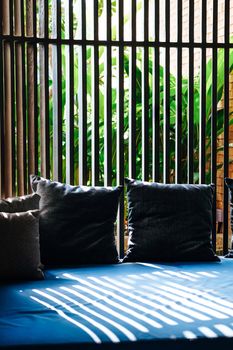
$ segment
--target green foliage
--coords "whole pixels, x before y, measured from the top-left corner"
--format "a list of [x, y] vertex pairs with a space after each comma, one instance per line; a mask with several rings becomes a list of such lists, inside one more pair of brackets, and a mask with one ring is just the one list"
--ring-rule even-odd
[[[136, 91], [136, 138], [137, 152], [136, 156], [137, 168], [137, 178], [141, 178], [142, 145], [141, 140], [142, 92], [142, 49], [137, 49], [136, 83], [135, 87]], [[104, 85], [105, 55], [105, 48], [101, 46], [99, 49], [99, 126], [100, 148], [99, 152], [100, 162], [100, 183], [103, 183], [104, 172], [104, 117], [105, 95]], [[92, 86], [93, 82], [92, 75], [92, 49], [87, 46], [87, 139], [88, 143], [87, 154], [87, 159], [89, 174], [89, 182], [91, 182], [91, 158], [92, 118], [93, 114], [92, 105]], [[187, 148], [188, 126], [188, 77], [183, 76], [182, 79], [182, 133], [181, 148], [182, 164], [182, 181], [187, 182]], [[177, 106], [176, 97], [176, 87], [177, 83], [176, 78], [173, 74], [170, 74], [170, 174], [172, 182], [175, 172], [175, 147]], [[117, 92], [116, 88], [117, 72], [117, 60], [116, 49], [113, 49], [112, 56], [112, 152], [112, 166], [113, 164], [112, 178], [114, 184], [116, 181], [116, 135], [117, 123], [116, 119], [117, 101]], [[200, 111], [200, 71], [194, 78], [194, 141], [194, 173], [195, 181], [198, 181], [199, 155], [199, 133]], [[129, 49], [125, 48], [124, 57], [124, 80], [125, 84], [124, 95], [124, 143], [125, 165], [125, 175], [128, 176], [128, 156], [129, 128], [128, 124], [129, 114]], [[206, 65], [206, 159], [208, 163], [210, 159], [211, 123], [212, 95], [212, 60], [210, 59]], [[74, 53], [74, 123], [75, 129], [74, 133], [75, 163], [75, 182], [78, 182], [78, 146], [79, 142], [78, 121], [79, 116], [78, 99], [78, 55], [76, 46]], [[64, 170], [63, 179], [65, 182], [65, 159], [66, 137], [65, 133], [66, 129], [65, 114], [66, 104], [70, 103], [66, 99], [66, 73], [67, 56], [64, 45], [62, 47], [62, 61], [63, 65], [62, 86], [63, 126], [63, 148]], [[160, 142], [159, 146], [160, 158], [160, 178], [162, 181], [163, 173], [163, 130], [164, 110], [163, 106], [164, 100], [164, 69], [161, 65], [159, 70], [160, 84]], [[217, 92], [217, 99], [219, 103], [223, 97], [224, 89], [224, 49], [218, 49], [218, 62], [217, 69], [218, 73]], [[149, 127], [149, 148], [151, 152], [152, 146], [152, 73], [153, 61], [152, 50], [149, 50]], [[217, 113], [217, 135], [219, 136], [224, 130], [224, 111], [221, 107]], [[230, 59], [229, 74], [233, 71], [233, 50], [230, 50]], [[104, 16], [103, 5], [103, 0], [99, 1], [99, 17]], [[52, 96], [50, 99], [50, 123], [52, 126]], [[152, 175], [152, 161], [150, 158], [150, 178]], [[113, 40], [115, 40], [116, 34], [116, 28], [113, 28]], [[77, 21], [74, 17], [74, 31], [77, 27]], [[114, 2], [112, 8], [113, 13], [117, 10]], [[50, 81], [51, 97], [52, 95], [52, 76]], [[51, 130], [51, 156], [52, 154], [52, 139], [53, 135]], [[206, 179], [208, 180], [210, 174], [206, 173]], [[126, 15], [125, 22], [129, 20]], [[232, 124], [232, 118], [229, 123]]]

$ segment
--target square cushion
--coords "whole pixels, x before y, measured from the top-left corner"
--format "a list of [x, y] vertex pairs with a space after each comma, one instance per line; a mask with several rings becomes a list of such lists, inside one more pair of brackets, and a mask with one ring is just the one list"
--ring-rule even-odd
[[219, 261], [219, 258], [214, 254], [210, 238], [212, 229], [212, 207], [214, 186], [210, 185], [163, 184], [144, 182], [126, 179], [127, 186], [128, 210], [129, 246], [123, 262], [134, 261]]
[[39, 204], [40, 196], [35, 193], [32, 194], [19, 197], [15, 197], [11, 198], [3, 199], [0, 200], [0, 212], [16, 213], [17, 212], [27, 212], [25, 211], [39, 209]]
[[122, 191], [122, 187], [99, 187], [73, 186], [49, 180], [36, 176], [31, 176], [32, 189], [41, 197], [40, 204], [40, 235], [41, 257], [42, 263], [46, 265], [54, 265], [58, 266], [65, 265], [113, 263], [118, 263], [118, 255], [115, 243], [114, 226], [116, 219], [119, 198]]
[[1, 259], [0, 270], [0, 279], [14, 280], [17, 279], [43, 279], [43, 274], [40, 268], [39, 232], [39, 210], [35, 211], [30, 211], [18, 213], [8, 213], [0, 212], [0, 255]]

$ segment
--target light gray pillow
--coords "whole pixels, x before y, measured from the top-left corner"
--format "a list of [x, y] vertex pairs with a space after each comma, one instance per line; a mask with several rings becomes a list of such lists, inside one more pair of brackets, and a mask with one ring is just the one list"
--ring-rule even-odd
[[39, 205], [40, 197], [38, 194], [34, 193], [32, 194], [19, 197], [15, 197], [11, 198], [3, 199], [0, 200], [0, 212], [16, 213], [17, 212], [25, 212], [29, 210], [32, 210], [39, 209]]
[[8, 213], [0, 212], [0, 278], [1, 280], [33, 279], [43, 279], [43, 273], [39, 266], [41, 266], [40, 259], [39, 236], [39, 210], [33, 210], [35, 211], [30, 211], [18, 213]]

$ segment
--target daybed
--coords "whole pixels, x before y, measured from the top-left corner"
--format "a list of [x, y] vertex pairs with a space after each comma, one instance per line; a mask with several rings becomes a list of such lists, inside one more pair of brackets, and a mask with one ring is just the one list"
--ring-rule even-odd
[[62, 269], [51, 269], [46, 271], [44, 280], [40, 281], [20, 282], [16, 284], [3, 284], [0, 288], [0, 349], [116, 349], [173, 349], [205, 349], [208, 345], [209, 349], [218, 349], [223, 346], [233, 349], [233, 260], [222, 258], [222, 262], [200, 263], [175, 263], [169, 264], [131, 263]]
[[[213, 250], [210, 239], [212, 227], [212, 206], [214, 189], [212, 185], [167, 185], [127, 180], [129, 242], [127, 251], [122, 263], [120, 263], [115, 243], [114, 227], [121, 188], [100, 188], [65, 185], [35, 176], [32, 180], [32, 189], [37, 193], [21, 198], [0, 201], [0, 284], [0, 349], [57, 349], [120, 349], [150, 349], [161, 350], [204, 349], [208, 346], [214, 350], [224, 345], [233, 350], [233, 259], [217, 258]], [[40, 255], [45, 271], [40, 263]]]

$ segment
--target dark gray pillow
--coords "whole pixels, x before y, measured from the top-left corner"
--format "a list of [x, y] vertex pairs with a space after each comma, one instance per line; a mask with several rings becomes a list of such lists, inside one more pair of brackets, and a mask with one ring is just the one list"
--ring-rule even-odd
[[0, 256], [1, 260], [0, 267], [0, 279], [6, 279], [10, 280], [21, 279], [43, 279], [43, 274], [40, 268], [41, 263], [40, 262], [39, 235], [39, 210], [34, 211], [30, 211], [18, 213], [8, 213], [0, 212]]
[[40, 197], [40, 236], [41, 258], [43, 264], [60, 266], [65, 265], [118, 263], [118, 255], [115, 243], [114, 228], [117, 213], [119, 198], [122, 191], [122, 187], [99, 187], [73, 186], [52, 181], [36, 176], [31, 176], [32, 189], [38, 193]]
[[214, 254], [211, 243], [212, 219], [212, 204], [214, 187], [211, 185], [196, 185], [174, 184], [169, 185], [131, 180], [127, 179], [128, 213], [129, 243], [128, 249], [123, 262], [134, 261], [219, 261], [219, 258]]
[[39, 202], [40, 198], [38, 194], [34, 193], [32, 194], [19, 197], [15, 197], [11, 198], [3, 199], [0, 200], [0, 212], [16, 213], [17, 212], [25, 212], [29, 210], [32, 210], [39, 209]]

